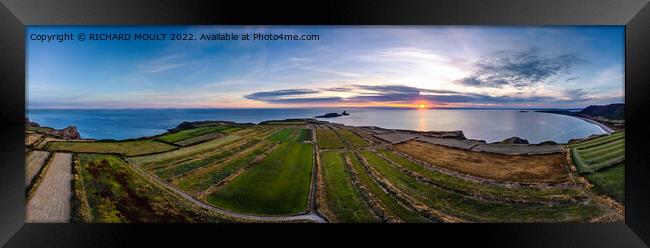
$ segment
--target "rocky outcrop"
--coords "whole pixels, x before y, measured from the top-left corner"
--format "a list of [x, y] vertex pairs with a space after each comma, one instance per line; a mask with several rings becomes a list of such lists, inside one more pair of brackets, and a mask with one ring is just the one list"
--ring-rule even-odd
[[40, 127], [40, 125], [39, 124], [35, 122], [32, 122], [28, 119], [30, 118], [25, 117], [25, 128], [36, 127]]
[[553, 141], [546, 141], [539, 143], [539, 145], [558, 145], [558, 143]]
[[463, 132], [459, 130], [455, 131], [432, 131], [420, 132], [423, 136], [437, 138], [447, 138], [465, 140], [466, 138]]
[[58, 130], [48, 127], [41, 127], [38, 123], [30, 121], [26, 116], [25, 121], [25, 129], [34, 132], [53, 136], [57, 138], [69, 140], [75, 140], [82, 139], [78, 131], [76, 126], [69, 126], [63, 129]]
[[60, 130], [54, 130], [54, 135], [59, 136], [65, 139], [75, 140], [77, 139], [81, 139], [81, 137], [77, 130], [76, 126], [69, 126], [65, 128]]
[[520, 138], [515, 136], [515, 137], [508, 138], [503, 140], [499, 142], [495, 142], [494, 144], [529, 144], [529, 142], [525, 139]]
[[323, 115], [317, 116], [314, 117], [316, 118], [332, 118], [337, 117], [351, 115], [345, 111], [344, 110], [341, 114], [337, 113], [328, 113]]

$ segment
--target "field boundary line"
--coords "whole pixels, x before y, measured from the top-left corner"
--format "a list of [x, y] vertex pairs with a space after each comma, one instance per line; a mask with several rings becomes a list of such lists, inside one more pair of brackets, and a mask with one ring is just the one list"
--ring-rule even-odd
[[84, 223], [92, 223], [93, 221], [92, 211], [89, 204], [87, 199], [87, 195], [85, 189], [85, 183], [83, 179], [83, 173], [79, 156], [77, 153], [73, 153], [72, 164], [72, 181], [71, 185], [73, 193], [71, 199], [71, 208], [70, 221], [71, 223], [76, 221], [75, 217], [81, 218], [78, 219]]
[[376, 197], [367, 187], [362, 187], [363, 183], [360, 182], [357, 172], [352, 168], [350, 159], [348, 153], [344, 154], [340, 154], [340, 156], [343, 156], [344, 162], [343, 166], [347, 176], [349, 176], [353, 187], [355, 187], [361, 194], [365, 204], [370, 210], [370, 211], [376, 219], [383, 222], [394, 223], [398, 223], [403, 222], [402, 220], [392, 214], [383, 203], [383, 202]]
[[373, 168], [369, 164], [367, 160], [361, 155], [357, 152], [354, 152], [355, 155], [362, 165], [373, 179], [389, 192], [396, 197], [407, 203], [421, 215], [427, 218], [434, 217], [436, 221], [453, 222], [469, 222], [462, 218], [445, 213], [445, 212], [431, 207], [410, 195], [411, 194], [406, 194], [400, 189], [393, 185], [390, 181], [383, 177]]
[[303, 221], [310, 222], [323, 223], [326, 221], [321, 217], [314, 214], [300, 214], [294, 215], [272, 216], [262, 216], [240, 213], [229, 211], [203, 202], [168, 183], [161, 180], [148, 172], [141, 169], [136, 166], [133, 166], [121, 157], [120, 157], [127, 165], [140, 175], [149, 179], [148, 181], [152, 181], [175, 194], [202, 208], [215, 213], [219, 215], [223, 215], [231, 218], [256, 222], [288, 222]]

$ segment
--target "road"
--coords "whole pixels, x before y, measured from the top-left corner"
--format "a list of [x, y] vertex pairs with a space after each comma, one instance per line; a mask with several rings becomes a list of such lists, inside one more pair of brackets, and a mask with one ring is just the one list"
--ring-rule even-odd
[[56, 153], [49, 165], [49, 167], [43, 176], [42, 181], [37, 187], [33, 195], [30, 199], [26, 207], [26, 223], [64, 223], [69, 222], [71, 209], [70, 200], [72, 196], [71, 188], [72, 170], [71, 166], [72, 160], [72, 153]]

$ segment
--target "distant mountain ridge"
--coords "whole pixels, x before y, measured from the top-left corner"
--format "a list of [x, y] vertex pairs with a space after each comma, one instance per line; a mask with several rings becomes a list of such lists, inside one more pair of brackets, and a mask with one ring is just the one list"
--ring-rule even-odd
[[590, 116], [595, 117], [603, 117], [612, 120], [625, 120], [625, 103], [616, 103], [618, 104], [600, 105], [592, 105], [578, 112], [577, 114]]

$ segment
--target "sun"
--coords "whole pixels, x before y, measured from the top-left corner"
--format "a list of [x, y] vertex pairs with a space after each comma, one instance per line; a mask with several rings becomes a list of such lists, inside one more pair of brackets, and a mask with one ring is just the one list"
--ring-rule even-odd
[[424, 104], [420, 104], [419, 103], [418, 108], [422, 109], [426, 108], [426, 105]]

